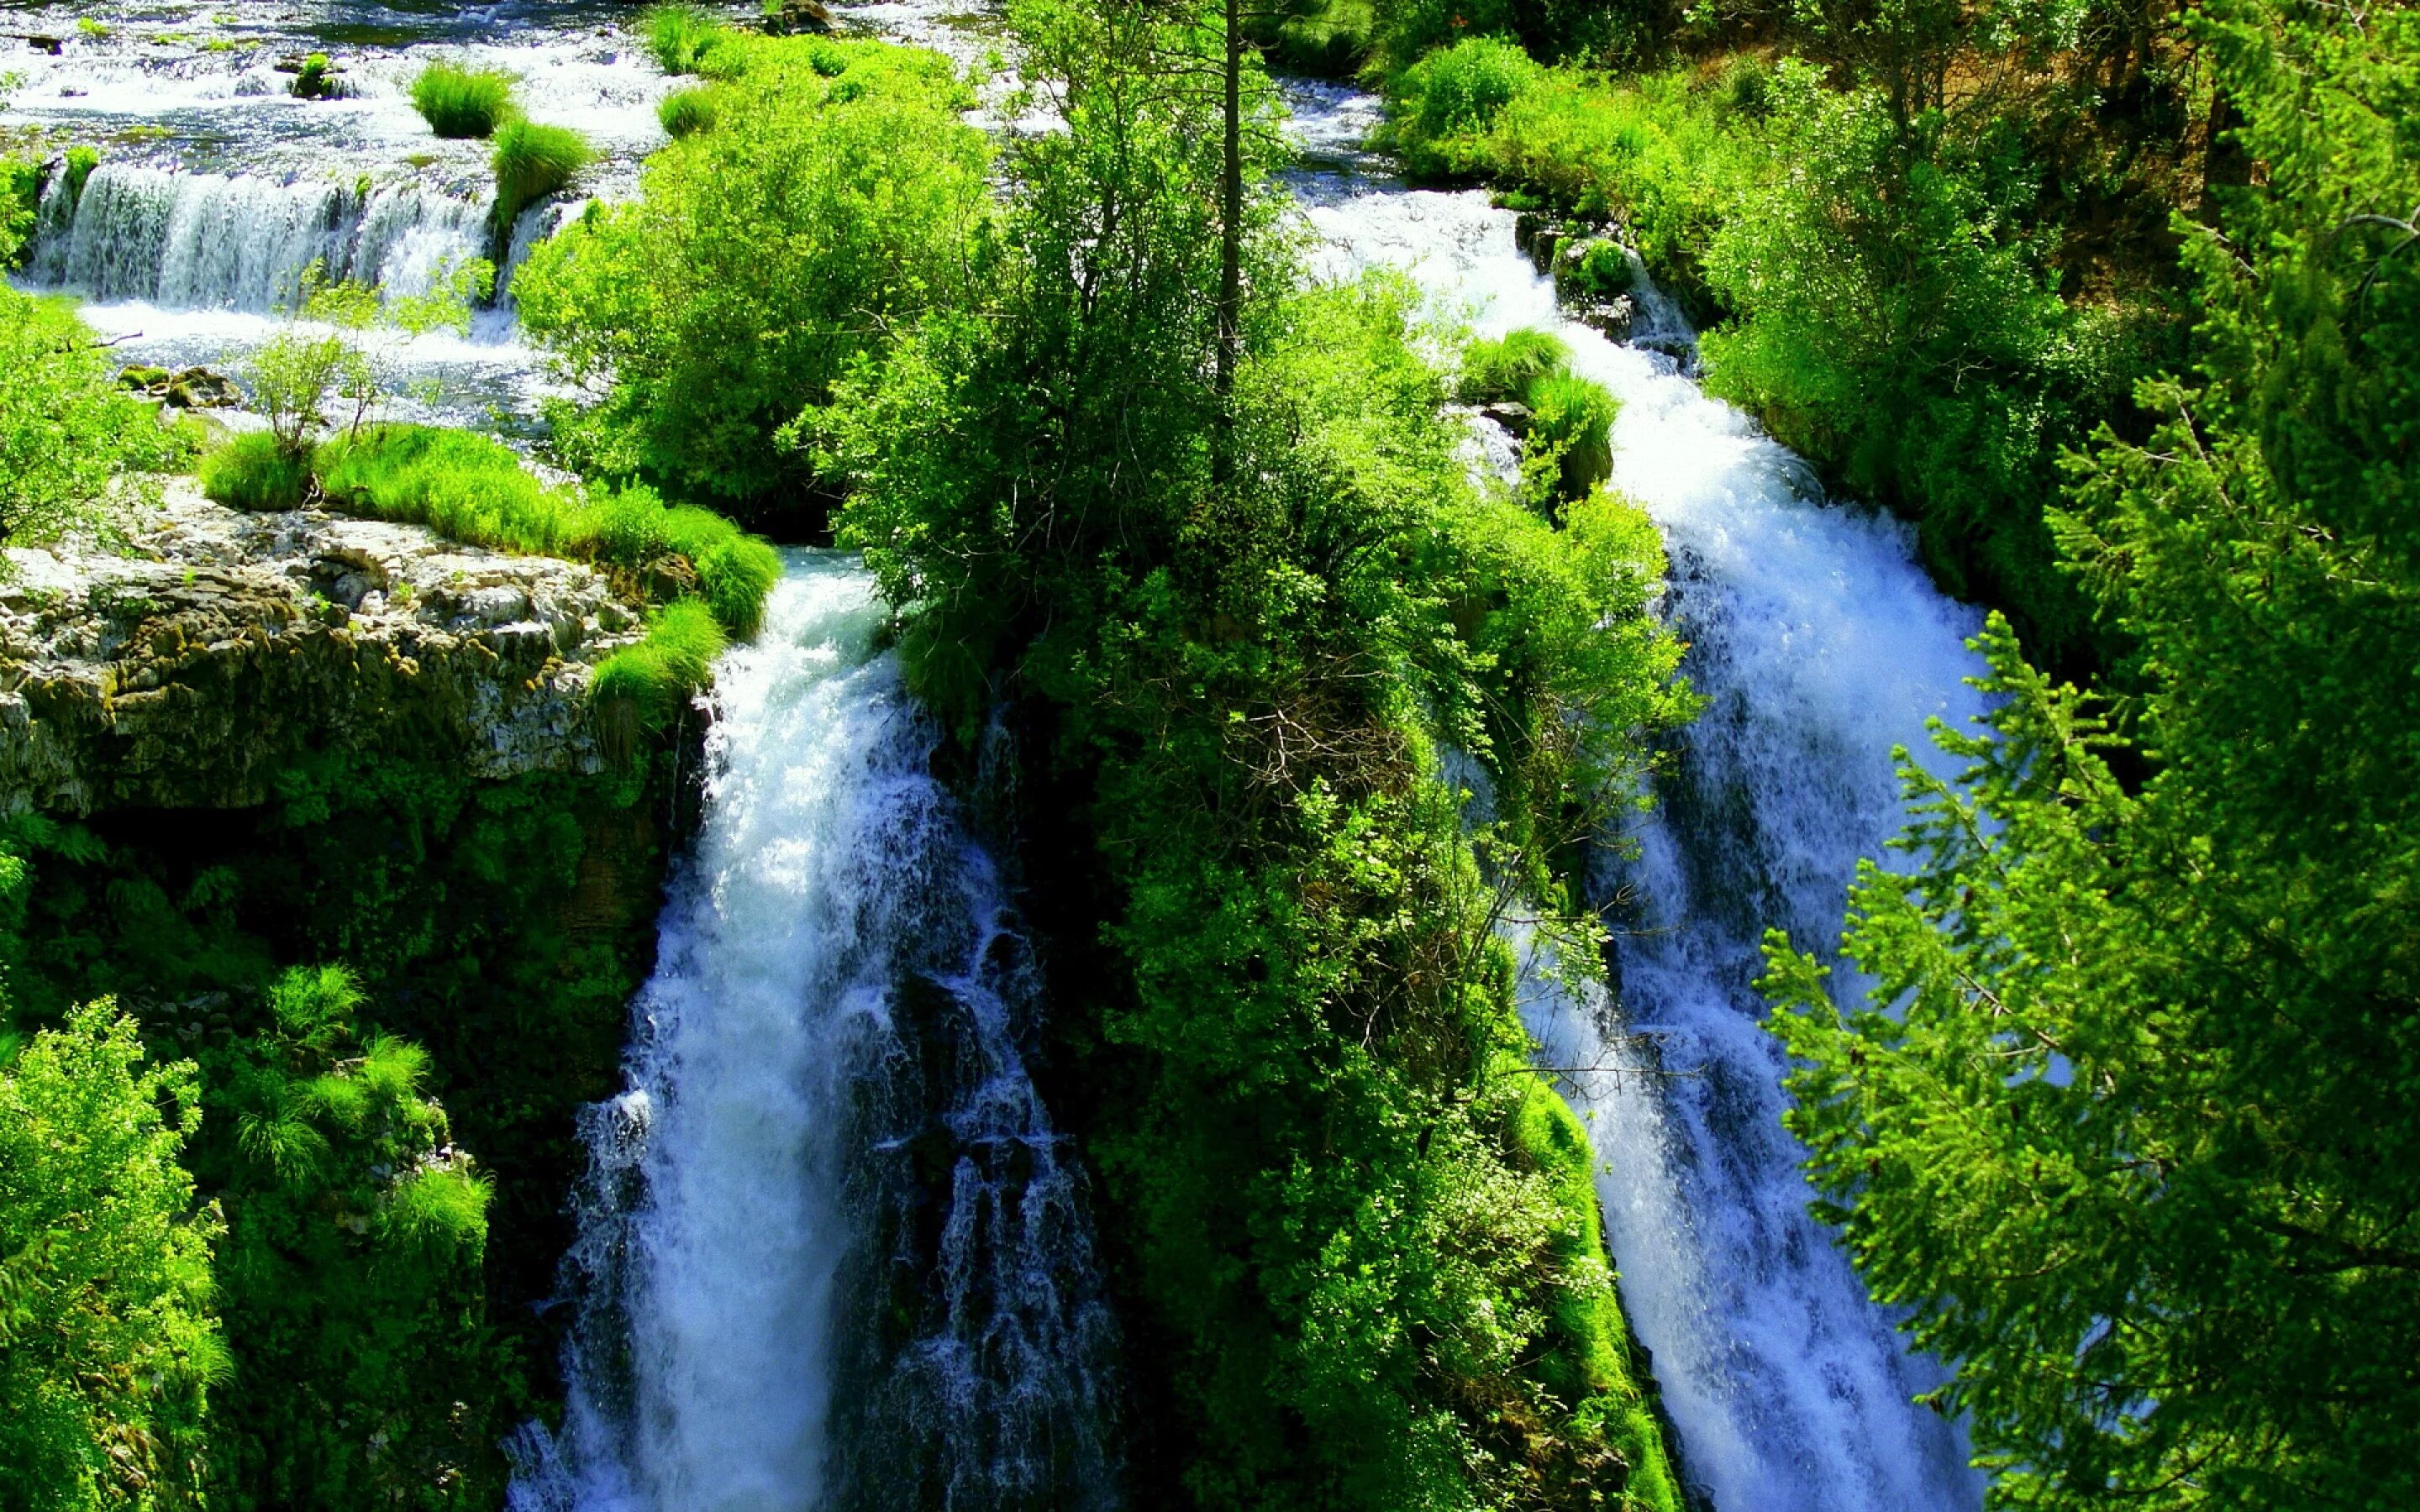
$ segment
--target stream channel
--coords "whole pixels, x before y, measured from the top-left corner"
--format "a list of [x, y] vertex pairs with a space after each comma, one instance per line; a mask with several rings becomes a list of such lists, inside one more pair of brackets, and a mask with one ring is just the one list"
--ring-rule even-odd
[[[924, 761], [935, 736], [875, 641], [870, 579], [843, 555], [794, 552], [760, 638], [719, 667], [705, 829], [670, 889], [657, 975], [634, 1006], [628, 1091], [586, 1117], [592, 1164], [566, 1297], [579, 1310], [564, 1428], [524, 1435], [516, 1508], [1107, 1507], [1115, 1476], [1116, 1337], [1094, 1276], [1082, 1178], [1020, 1062], [1042, 1005], [1007, 884]], [[1685, 671], [1710, 702], [1664, 779], [1632, 859], [1606, 856], [1593, 882], [1618, 916], [1612, 999], [1577, 999], [1531, 972], [1524, 1011], [1596, 1139], [1608, 1238], [1693, 1485], [1720, 1512], [1965, 1512], [1981, 1499], [1956, 1425], [1909, 1402], [1939, 1377], [1907, 1353], [1807, 1208], [1755, 980], [1765, 926], [1818, 949], [1837, 942], [1846, 883], [1900, 825], [1893, 746], [1927, 750], [1925, 720], [1972, 717], [1976, 614], [1931, 587], [1898, 524], [1825, 495], [1807, 466], [1696, 384], [1691, 333], [1650, 286], [1626, 344], [1569, 320], [1483, 193], [1411, 190], [1358, 147], [1378, 114], [1373, 98], [1326, 85], [1287, 85], [1305, 166], [1294, 178], [1326, 277], [1394, 268], [1477, 332], [1546, 327], [1620, 399], [1613, 483], [1656, 519], [1672, 562], [1665, 611], [1690, 645]], [[306, 264], [415, 292], [447, 263], [502, 249], [505, 296], [464, 335], [412, 338], [395, 356], [417, 390], [398, 414], [535, 435], [549, 382], [512, 322], [511, 267], [579, 204], [543, 202], [497, 237], [482, 144], [436, 140], [405, 98], [408, 78], [432, 54], [515, 70], [532, 116], [580, 128], [601, 151], [581, 192], [628, 196], [669, 87], [605, 5], [232, 4], [12, 7], [0, 43], [17, 49], [8, 119], [58, 127], [106, 151], [79, 198], [46, 194], [23, 285], [72, 291], [124, 361], [240, 369]], [[842, 9], [845, 26], [975, 53], [935, 9], [888, 4]], [[341, 62], [345, 98], [296, 100], [278, 65], [324, 49]]]

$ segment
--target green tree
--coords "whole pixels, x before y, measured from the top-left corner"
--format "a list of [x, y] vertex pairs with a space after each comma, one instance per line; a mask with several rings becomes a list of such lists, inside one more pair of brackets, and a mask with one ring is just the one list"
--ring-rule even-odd
[[[1938, 736], [1968, 767], [1954, 784], [1911, 773], [1911, 871], [1868, 870], [1854, 896], [1847, 955], [1872, 979], [1871, 1008], [1840, 1017], [1813, 962], [1776, 942], [1770, 980], [1815, 1182], [1877, 1297], [1910, 1308], [1916, 1337], [1957, 1365], [1945, 1402], [1966, 1412], [2002, 1506], [2408, 1507], [2420, 1496], [2411, 1429], [2420, 1419], [2420, 1144], [2408, 1110], [2420, 1087], [2420, 753], [2410, 740], [2420, 646], [2413, 415], [2420, 410], [2420, 259], [2412, 258], [2420, 16], [2215, 0], [2194, 24], [2246, 116], [2241, 144], [2268, 172], [2222, 202], [2226, 236], [2198, 230], [2187, 245], [2204, 312], [2196, 380], [2151, 385], [2144, 401], [2166, 419], [2143, 445], [2102, 435], [2056, 525], [2102, 609], [2139, 649], [2126, 677], [2142, 691], [2105, 714], [2025, 668], [2003, 625], [1983, 640], [2001, 705], [1985, 734]], [[2151, 769], [2132, 788], [2112, 774], [2111, 746]]]
[[646, 479], [672, 496], [760, 510], [797, 508], [812, 476], [803, 455], [775, 442], [777, 428], [829, 400], [831, 385], [860, 355], [876, 352], [928, 308], [965, 306], [987, 277], [990, 147], [958, 114], [972, 99], [939, 56], [878, 44], [734, 38], [718, 46], [717, 119], [650, 159], [642, 200], [595, 209], [535, 251], [513, 284], [524, 326], [600, 404], [558, 414], [559, 448], [585, 472]]
[[211, 1310], [210, 1246], [216, 1217], [195, 1211], [193, 1182], [178, 1160], [201, 1116], [193, 1063], [147, 1064], [134, 1022], [105, 999], [71, 1011], [63, 1026], [37, 1033], [0, 1072], [0, 1506], [14, 1512], [79, 1512], [89, 1509], [190, 1505], [200, 1479], [206, 1389], [225, 1378], [226, 1357]]

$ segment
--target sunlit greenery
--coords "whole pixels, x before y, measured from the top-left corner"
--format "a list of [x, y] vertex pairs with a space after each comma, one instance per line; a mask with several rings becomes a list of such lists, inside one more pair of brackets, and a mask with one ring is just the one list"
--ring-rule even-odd
[[2420, 400], [2420, 275], [2399, 211], [2420, 196], [2410, 114], [2420, 30], [2408, 11], [2370, 18], [2224, 0], [2195, 21], [2266, 175], [2223, 196], [2225, 234], [2189, 227], [2185, 253], [2201, 309], [2196, 366], [2144, 393], [2161, 424], [2141, 443], [2102, 431], [2054, 517], [2065, 553], [2133, 650], [2120, 703], [2052, 684], [1998, 622], [1983, 641], [1998, 707], [1987, 732], [1939, 735], [1966, 769], [1953, 784], [1910, 770], [1909, 872], [1866, 871], [1850, 918], [1849, 956], [1877, 981], [1871, 1004], [1842, 1018], [1813, 963], [1776, 940], [1770, 981], [1817, 1183], [1876, 1294], [1912, 1309], [1916, 1335], [1959, 1366], [1945, 1401], [1965, 1411], [2004, 1506], [2400, 1507], [2420, 1494], [2411, 1427], [2420, 1417], [2420, 1260], [2411, 1230], [2420, 1188], [2410, 1102], [2420, 1086], [2415, 1004], [2413, 668], [2420, 665], [2409, 421]]

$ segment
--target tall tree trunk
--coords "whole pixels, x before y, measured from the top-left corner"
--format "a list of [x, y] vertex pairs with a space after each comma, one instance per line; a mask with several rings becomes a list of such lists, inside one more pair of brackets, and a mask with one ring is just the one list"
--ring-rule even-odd
[[1240, 83], [1243, 51], [1239, 0], [1224, 0], [1223, 157], [1220, 188], [1220, 259], [1214, 362], [1215, 417], [1213, 460], [1214, 483], [1222, 489], [1232, 477], [1233, 420], [1232, 395], [1240, 346], [1241, 252], [1243, 201], [1240, 106]]

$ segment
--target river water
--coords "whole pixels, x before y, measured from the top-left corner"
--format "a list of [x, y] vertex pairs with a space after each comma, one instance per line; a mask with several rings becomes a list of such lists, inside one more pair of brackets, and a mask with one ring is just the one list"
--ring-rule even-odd
[[1927, 718], [1970, 719], [1980, 705], [1963, 681], [1982, 669], [1963, 644], [1980, 618], [1929, 584], [1903, 527], [1871, 512], [1827, 499], [1808, 468], [1688, 376], [1694, 342], [1679, 312], [1646, 286], [1633, 344], [1618, 344], [1560, 315], [1550, 285], [1514, 246], [1514, 216], [1478, 193], [1409, 190], [1353, 149], [1377, 107], [1351, 91], [1307, 85], [1291, 91], [1299, 131], [1320, 169], [1296, 183], [1330, 277], [1383, 266], [1411, 275], [1439, 316], [1488, 335], [1525, 326], [1555, 331], [1572, 348], [1574, 368], [1618, 396], [1613, 486], [1647, 510], [1662, 532], [1673, 570], [1665, 613], [1689, 646], [1684, 671], [1710, 706], [1687, 732], [1632, 859], [1606, 853], [1593, 881], [1600, 901], [1640, 900], [1616, 914], [1618, 1000], [1574, 1001], [1550, 971], [1528, 974], [1524, 1007], [1546, 1064], [1575, 1069], [1567, 1089], [1588, 1119], [1603, 1166], [1598, 1184], [1627, 1312], [1652, 1356], [1691, 1483], [1722, 1512], [1956, 1512], [1981, 1500], [1958, 1427], [1909, 1401], [1940, 1379], [1929, 1362], [1910, 1359], [1824, 1231], [1808, 1217], [1799, 1148], [1781, 1127], [1783, 1055], [1761, 1025], [1759, 941], [1767, 926], [1786, 928], [1800, 948], [1836, 951], [1849, 882], [1860, 857], [1881, 857], [1902, 815], [1892, 747], [1929, 751]]
[[1098, 1289], [1082, 1173], [1064, 1153], [1021, 1059], [1040, 1006], [1039, 979], [996, 867], [928, 768], [939, 733], [904, 689], [895, 656], [874, 649], [885, 617], [868, 573], [844, 553], [792, 551], [760, 637], [717, 663], [706, 808], [696, 855], [681, 867], [661, 921], [657, 973], [635, 1004], [628, 1091], [585, 1116], [591, 1164], [565, 1289], [578, 1304], [563, 1429], [526, 1431], [511, 1505], [522, 1512], [739, 1512], [861, 1507], [1088, 1512], [1112, 1504], [1115, 1332]]

